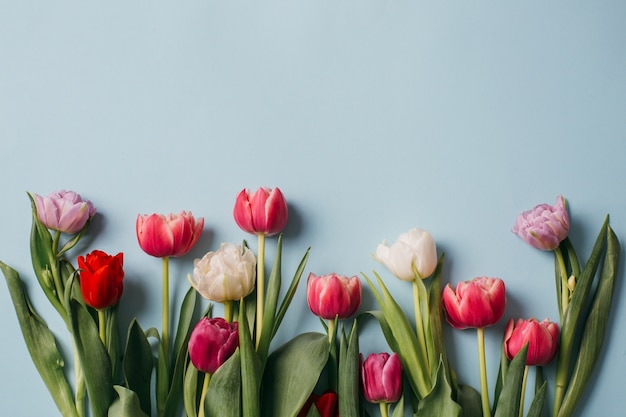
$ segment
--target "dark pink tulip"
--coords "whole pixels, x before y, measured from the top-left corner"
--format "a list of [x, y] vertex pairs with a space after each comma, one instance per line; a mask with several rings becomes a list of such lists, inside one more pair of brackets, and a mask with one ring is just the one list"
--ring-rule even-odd
[[478, 277], [472, 280], [458, 283], [456, 292], [449, 283], [444, 289], [442, 300], [448, 323], [457, 329], [474, 328], [482, 328], [493, 325], [500, 320], [503, 315], [506, 304], [505, 286], [503, 281], [498, 278]]
[[273, 189], [262, 187], [252, 194], [246, 189], [242, 190], [237, 196], [233, 212], [235, 221], [240, 228], [246, 232], [253, 234], [264, 234], [268, 236], [274, 235], [280, 232], [285, 228], [288, 218], [288, 209], [286, 201], [282, 193], [278, 187]]
[[357, 312], [361, 302], [361, 283], [358, 277], [354, 276], [350, 278], [334, 274], [319, 276], [310, 273], [307, 282], [307, 299], [309, 307], [314, 314], [324, 319], [333, 320], [337, 317], [341, 319], [350, 317]]
[[95, 215], [96, 211], [91, 202], [87, 200], [83, 200], [79, 194], [72, 191], [61, 190], [50, 194], [44, 197], [37, 194], [32, 194], [36, 209], [38, 219], [46, 228], [69, 234], [76, 234], [83, 228], [89, 219]]
[[222, 318], [211, 318], [203, 317], [195, 326], [189, 339], [188, 348], [190, 359], [194, 366], [200, 371], [212, 374], [233, 354], [239, 345], [238, 328], [238, 322], [229, 323]]
[[519, 319], [516, 321], [510, 319], [505, 330], [504, 343], [504, 350], [506, 355], [509, 360], [513, 359], [518, 352], [528, 343], [528, 351], [526, 361], [526, 365], [531, 366], [540, 366], [548, 364], [555, 357], [558, 347], [559, 329], [557, 324], [546, 319], [540, 322], [533, 318], [527, 320]]
[[389, 355], [387, 352], [376, 354], [370, 354], [361, 366], [361, 377], [364, 396], [368, 402], [377, 403], [394, 403], [398, 401], [402, 394], [402, 369], [400, 359], [396, 353]]
[[197, 242], [202, 232], [204, 225], [204, 218], [194, 219], [191, 212], [182, 211], [178, 215], [172, 214], [164, 215], [160, 214], [142, 215], [138, 215], [136, 222], [136, 231], [138, 242], [141, 248], [148, 254], [155, 257], [176, 257], [185, 255]]
[[531, 210], [528, 210], [519, 215], [513, 228], [512, 232], [517, 234], [520, 238], [535, 248], [543, 250], [555, 250], [559, 245], [568, 235], [570, 223], [568, 214], [565, 205], [565, 199], [559, 195], [554, 206], [543, 204], [538, 205]]

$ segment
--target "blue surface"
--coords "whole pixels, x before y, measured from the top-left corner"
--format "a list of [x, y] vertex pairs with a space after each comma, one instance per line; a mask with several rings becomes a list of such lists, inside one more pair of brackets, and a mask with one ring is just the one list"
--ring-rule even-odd
[[[626, 195], [622, 187], [626, 172], [626, 2], [457, 2], [305, 0], [285, 1], [106, 2], [102, 3], [5, 1], [0, 4], [0, 123], [2, 203], [0, 207], [0, 258], [23, 273], [36, 306], [60, 335], [65, 330], [43, 298], [32, 275], [28, 250], [30, 211], [26, 191], [44, 194], [63, 188], [78, 191], [99, 209], [89, 248], [125, 253], [126, 287], [121, 309], [124, 321], [135, 315], [146, 328], [160, 323], [160, 262], [144, 254], [137, 245], [133, 223], [138, 213], [191, 211], [206, 220], [205, 233], [191, 255], [172, 264], [172, 297], [181, 299], [194, 258], [218, 247], [220, 242], [250, 238], [238, 229], [231, 216], [235, 196], [243, 187], [280, 186], [289, 201], [291, 220], [285, 233], [284, 268], [289, 275], [308, 246], [313, 247], [306, 272], [353, 274], [375, 270], [383, 274], [394, 295], [411, 311], [409, 284], [397, 280], [370, 257], [378, 244], [416, 226], [430, 230], [446, 260], [444, 280], [455, 283], [483, 274], [504, 278], [509, 300], [505, 317], [557, 318], [552, 255], [531, 248], [510, 232], [518, 213], [562, 194], [570, 201], [571, 239], [585, 258], [607, 212], [618, 236], [626, 240]], [[53, 415], [54, 405], [29, 358], [4, 283], [0, 287], [2, 416]], [[621, 416], [626, 364], [626, 334], [621, 329], [626, 316], [624, 276], [621, 266], [607, 342], [578, 416]], [[478, 386], [475, 334], [450, 330], [446, 334], [451, 359], [462, 381]], [[307, 308], [302, 284], [276, 342], [284, 341], [305, 330], [323, 331]], [[487, 332], [488, 371], [493, 386], [504, 321]], [[360, 340], [363, 353], [388, 350], [374, 322], [363, 329]], [[366, 289], [362, 310], [377, 307]]]

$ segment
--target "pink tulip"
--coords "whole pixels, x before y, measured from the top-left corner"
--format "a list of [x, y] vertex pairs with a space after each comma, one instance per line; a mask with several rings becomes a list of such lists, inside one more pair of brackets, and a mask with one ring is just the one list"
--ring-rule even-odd
[[448, 323], [457, 329], [474, 328], [482, 328], [493, 325], [500, 320], [503, 315], [506, 304], [505, 286], [503, 281], [498, 278], [479, 277], [472, 280], [458, 283], [456, 292], [449, 283], [444, 289], [442, 300]]
[[334, 274], [319, 276], [310, 273], [307, 282], [307, 299], [309, 307], [314, 314], [324, 319], [333, 320], [337, 317], [341, 319], [350, 317], [357, 312], [361, 302], [361, 283], [358, 277], [354, 276], [350, 278]]
[[554, 206], [543, 204], [538, 205], [531, 210], [528, 210], [519, 215], [513, 228], [512, 232], [520, 236], [520, 238], [535, 248], [543, 250], [555, 250], [559, 245], [568, 235], [570, 223], [568, 214], [565, 205], [565, 199], [559, 195]]
[[533, 318], [527, 320], [519, 319], [515, 322], [512, 318], [506, 326], [504, 340], [504, 350], [507, 357], [510, 360], [514, 358], [524, 345], [528, 344], [528, 349], [526, 361], [526, 365], [531, 366], [540, 366], [548, 364], [555, 357], [558, 347], [559, 329], [557, 324], [546, 319], [540, 322]]
[[402, 369], [400, 360], [396, 352], [391, 355], [384, 352], [377, 354], [370, 354], [361, 366], [361, 377], [364, 396], [367, 401], [373, 403], [394, 403], [398, 401], [402, 394]]
[[191, 212], [182, 211], [178, 215], [172, 214], [164, 215], [160, 214], [142, 215], [138, 215], [136, 222], [136, 232], [138, 241], [141, 248], [148, 254], [155, 257], [176, 257], [185, 255], [197, 242], [202, 232], [204, 225], [204, 218], [194, 219]]
[[233, 212], [235, 221], [240, 228], [246, 232], [253, 234], [264, 234], [268, 236], [274, 235], [280, 232], [285, 228], [288, 218], [288, 209], [286, 201], [281, 191], [277, 187], [273, 189], [264, 187], [258, 189], [254, 194], [250, 194], [247, 189], [242, 190], [237, 196]]
[[195, 326], [189, 339], [188, 348], [190, 359], [193, 364], [198, 370], [206, 373], [213, 374], [235, 351], [239, 345], [238, 328], [238, 322], [229, 323], [222, 318], [211, 318], [203, 317]]
[[89, 219], [95, 215], [96, 211], [91, 202], [87, 200], [83, 200], [79, 194], [72, 191], [60, 190], [62, 191], [54, 192], [45, 197], [36, 194], [32, 194], [36, 209], [38, 219], [46, 228], [69, 234], [76, 234], [84, 227]]

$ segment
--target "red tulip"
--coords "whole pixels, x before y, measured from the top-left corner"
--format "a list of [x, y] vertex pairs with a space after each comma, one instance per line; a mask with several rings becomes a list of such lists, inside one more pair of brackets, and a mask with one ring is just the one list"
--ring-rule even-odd
[[393, 403], [398, 401], [402, 394], [402, 369], [400, 359], [396, 353], [389, 355], [387, 352], [376, 354], [370, 354], [361, 366], [361, 378], [363, 389], [365, 399], [369, 402], [376, 403]]
[[136, 232], [138, 241], [141, 248], [148, 254], [155, 257], [176, 257], [185, 255], [197, 242], [202, 232], [204, 225], [204, 218], [195, 219], [190, 212], [182, 211], [177, 215], [173, 214], [165, 215], [160, 214], [142, 215], [138, 215], [136, 222]]
[[235, 351], [239, 345], [238, 326], [237, 322], [229, 323], [222, 318], [211, 318], [203, 317], [196, 325], [193, 330], [188, 343], [188, 348], [190, 359], [194, 366], [199, 370], [203, 372], [213, 374]]
[[235, 221], [240, 228], [246, 232], [254, 234], [263, 234], [269, 236], [275, 235], [280, 232], [285, 228], [288, 218], [288, 209], [286, 201], [282, 193], [278, 187], [273, 189], [262, 187], [252, 194], [246, 189], [242, 190], [237, 196], [233, 212]]
[[448, 323], [457, 329], [474, 328], [483, 328], [494, 324], [500, 320], [503, 315], [506, 304], [505, 286], [503, 281], [498, 278], [479, 277], [469, 281], [461, 282], [457, 285], [456, 292], [449, 283], [444, 289], [442, 300]]
[[350, 278], [334, 274], [319, 276], [310, 273], [307, 283], [307, 299], [309, 307], [314, 314], [324, 319], [333, 320], [337, 317], [341, 319], [350, 317], [357, 312], [361, 302], [361, 284], [359, 279], [356, 275]]
[[305, 417], [307, 414], [312, 404], [314, 404], [320, 415], [320, 417], [339, 417], [338, 398], [337, 394], [334, 392], [329, 390], [321, 395], [311, 394], [309, 398], [298, 415], [298, 417]]
[[79, 255], [78, 259], [80, 287], [85, 303], [90, 306], [96, 309], [105, 309], [117, 303], [121, 297], [123, 290], [123, 279], [124, 275], [123, 266], [123, 253], [112, 256], [102, 251], [94, 250], [85, 257]]
[[510, 319], [505, 330], [504, 343], [504, 350], [506, 355], [509, 360], [513, 359], [518, 352], [522, 349], [524, 345], [528, 344], [528, 351], [526, 361], [526, 365], [531, 366], [540, 366], [548, 364], [555, 357], [558, 347], [559, 329], [557, 324], [546, 319], [540, 322], [533, 318], [527, 320], [519, 319], [516, 321]]
[[80, 195], [72, 191], [61, 190], [50, 194], [44, 197], [36, 194], [31, 194], [35, 204], [37, 216], [40, 222], [47, 228], [65, 233], [72, 234], [78, 233], [85, 225], [89, 219], [95, 215], [96, 211], [91, 202], [87, 200], [83, 200]]

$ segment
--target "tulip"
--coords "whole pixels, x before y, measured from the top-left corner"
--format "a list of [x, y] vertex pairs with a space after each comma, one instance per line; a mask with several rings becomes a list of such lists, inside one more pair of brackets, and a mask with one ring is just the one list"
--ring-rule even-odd
[[204, 218], [194, 219], [192, 212], [181, 211], [178, 215], [172, 214], [164, 215], [160, 214], [142, 215], [138, 215], [136, 222], [136, 231], [138, 242], [141, 248], [148, 254], [155, 257], [177, 257], [185, 255], [197, 242], [202, 232], [204, 225]]
[[219, 302], [239, 300], [252, 292], [255, 284], [255, 272], [256, 260], [254, 254], [250, 249], [230, 243], [223, 243], [217, 251], [207, 253], [200, 259], [195, 259], [193, 274], [188, 277], [190, 284], [206, 299]]
[[314, 314], [320, 317], [328, 320], [341, 319], [347, 318], [355, 314], [359, 307], [361, 302], [361, 284], [359, 279], [356, 275], [350, 278], [335, 274], [331, 274], [320, 276], [310, 273], [307, 282], [307, 299], [309, 307]]
[[526, 365], [531, 366], [542, 366], [548, 364], [555, 357], [558, 347], [559, 329], [557, 324], [546, 319], [540, 322], [533, 318], [527, 320], [519, 319], [515, 322], [512, 318], [506, 326], [504, 338], [504, 351], [508, 359], [512, 360], [523, 347], [528, 343], [528, 348], [526, 361]]
[[395, 242], [391, 246], [387, 246], [384, 242], [377, 247], [375, 256], [375, 260], [383, 264], [398, 278], [405, 281], [413, 281], [416, 277], [416, 272], [420, 278], [427, 278], [434, 272], [438, 261], [435, 242], [429, 232], [418, 228], [414, 228], [400, 235]]
[[515, 233], [526, 242], [537, 249], [546, 250], [555, 250], [559, 245], [568, 235], [570, 223], [564, 198], [559, 195], [554, 206], [543, 204], [538, 205], [531, 210], [528, 210], [519, 215], [511, 232]]
[[306, 417], [311, 406], [314, 405], [319, 413], [320, 417], [339, 417], [338, 396], [334, 391], [330, 390], [320, 395], [312, 393], [300, 412], [298, 413], [298, 417]]
[[98, 310], [105, 309], [117, 303], [121, 297], [123, 289], [123, 279], [124, 275], [123, 266], [123, 252], [113, 256], [99, 250], [95, 250], [85, 256], [79, 256], [77, 260], [79, 268], [80, 289], [84, 300], [86, 304]]
[[278, 187], [273, 189], [262, 187], [252, 194], [246, 189], [243, 190], [237, 195], [233, 213], [235, 221], [240, 228], [246, 232], [254, 234], [263, 234], [267, 236], [271, 236], [277, 234], [285, 228], [288, 217], [288, 209], [286, 201], [282, 193]]
[[49, 229], [69, 234], [76, 234], [86, 225], [89, 219], [95, 215], [96, 210], [90, 201], [82, 199], [80, 195], [72, 191], [60, 190], [62, 191], [54, 192], [45, 197], [36, 194], [32, 194], [36, 209], [38, 219], [43, 225]]
[[191, 333], [188, 345], [189, 356], [192, 363], [198, 370], [206, 373], [213, 374], [235, 351], [239, 345], [238, 326], [237, 322], [229, 323], [222, 318], [211, 318], [203, 317], [196, 325]]
[[474, 278], [470, 281], [461, 282], [457, 285], [456, 292], [449, 283], [444, 289], [442, 299], [444, 309], [448, 323], [458, 329], [477, 328], [479, 359], [479, 371], [481, 390], [481, 398], [483, 417], [491, 417], [487, 379], [485, 346], [484, 341], [484, 328], [492, 325], [499, 321], [503, 315], [506, 304], [505, 286], [503, 280], [496, 278], [483, 277]]
[[370, 354], [362, 364], [361, 369], [361, 377], [364, 395], [365, 399], [369, 402], [376, 403], [393, 403], [398, 401], [402, 394], [402, 369], [400, 360], [396, 352], [391, 355], [385, 352], [377, 354]]
[[449, 283], [444, 289], [442, 299], [448, 323], [457, 329], [474, 328], [482, 328], [490, 326], [498, 322], [503, 315], [506, 304], [505, 286], [503, 281], [497, 278], [479, 277], [469, 281], [461, 282], [457, 285], [456, 292]]

